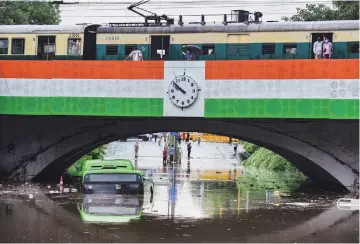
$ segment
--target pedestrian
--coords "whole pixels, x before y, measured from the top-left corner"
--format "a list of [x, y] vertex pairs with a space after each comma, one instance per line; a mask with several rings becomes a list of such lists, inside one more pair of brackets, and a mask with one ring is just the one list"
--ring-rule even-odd
[[324, 38], [323, 51], [323, 57], [326, 59], [331, 59], [332, 55], [333, 47], [332, 43], [326, 38]]
[[191, 150], [192, 146], [190, 140], [188, 144], [187, 144], [188, 158], [192, 157], [191, 156]]
[[189, 132], [187, 132], [186, 137], [186, 143], [188, 143], [190, 138], [190, 136]]
[[235, 140], [233, 144], [234, 148], [234, 155], [236, 155], [237, 151], [238, 144]]
[[160, 147], [162, 139], [162, 138], [161, 134], [159, 134], [159, 139], [158, 144]]
[[164, 146], [163, 150], [162, 154], [163, 152], [163, 165], [166, 165], [167, 159], [167, 150], [166, 146]]
[[157, 137], [158, 137], [157, 133], [154, 133], [154, 135], [155, 143], [157, 141]]
[[322, 45], [324, 44], [320, 41], [321, 39], [322, 38], [318, 37], [316, 42], [314, 42], [313, 47], [313, 51], [315, 59], [321, 59], [322, 57], [322, 48], [323, 50]]
[[199, 132], [197, 136], [198, 145], [200, 145], [201, 139], [201, 134]]
[[135, 152], [135, 157], [137, 158], [138, 157], [139, 145], [137, 141], [135, 145], [134, 144]]
[[174, 162], [174, 158], [175, 150], [174, 145], [171, 145], [170, 150], [170, 162]]

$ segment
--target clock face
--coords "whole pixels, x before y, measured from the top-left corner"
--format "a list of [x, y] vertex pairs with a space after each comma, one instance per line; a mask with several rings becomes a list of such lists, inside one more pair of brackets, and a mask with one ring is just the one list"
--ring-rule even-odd
[[185, 75], [179, 75], [181, 76], [176, 76], [171, 82], [168, 89], [169, 98], [175, 105], [179, 107], [184, 108], [191, 106], [196, 100], [199, 94], [199, 90], [200, 90], [197, 83], [194, 79], [189, 76]]

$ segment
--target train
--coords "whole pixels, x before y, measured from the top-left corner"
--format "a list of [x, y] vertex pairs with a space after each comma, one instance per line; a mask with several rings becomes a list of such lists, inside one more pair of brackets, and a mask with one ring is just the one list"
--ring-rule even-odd
[[135, 48], [143, 53], [143, 60], [165, 60], [169, 61], [184, 60], [183, 46], [195, 45], [202, 51], [197, 60], [250, 60], [293, 59], [313, 59], [312, 45], [319, 38], [325, 37], [333, 43], [333, 59], [354, 59], [359, 58], [359, 20], [345, 20], [341, 21], [276, 22], [275, 22], [269, 22], [254, 24], [248, 24], [240, 23], [228, 25], [219, 25], [215, 24], [179, 26], [126, 27], [99, 25], [22, 25], [0, 26], [0, 60], [124, 60]]

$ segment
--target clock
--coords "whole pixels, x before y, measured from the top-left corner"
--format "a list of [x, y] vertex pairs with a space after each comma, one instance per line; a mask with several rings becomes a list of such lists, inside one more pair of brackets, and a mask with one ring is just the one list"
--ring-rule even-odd
[[168, 94], [170, 99], [174, 105], [183, 109], [189, 107], [194, 104], [196, 100], [198, 97], [200, 89], [196, 81], [191, 77], [185, 74], [183, 75], [175, 76], [175, 77], [171, 82], [168, 88]]

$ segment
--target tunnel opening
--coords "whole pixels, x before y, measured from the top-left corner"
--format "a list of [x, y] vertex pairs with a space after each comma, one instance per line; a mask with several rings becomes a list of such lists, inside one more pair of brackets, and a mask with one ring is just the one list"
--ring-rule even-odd
[[[20, 121], [11, 117], [9, 124], [17, 124], [18, 128], [26, 124], [34, 125], [34, 129], [29, 137], [32, 141], [37, 136], [45, 134], [50, 140], [55, 141], [47, 154], [48, 161], [46, 165], [38, 171], [33, 180], [37, 181], [44, 180], [48, 181], [53, 180], [57, 181], [63, 171], [83, 155], [101, 145], [123, 138], [141, 134], [166, 131], [196, 131], [226, 136], [240, 139], [268, 149], [286, 158], [307, 176], [334, 189], [344, 189], [349, 187], [356, 175], [332, 155], [313, 144], [281, 129], [292, 126], [304, 126], [324, 123], [328, 121], [285, 120], [257, 119], [215, 119], [193, 118], [125, 118], [70, 116], [61, 116], [43, 117], [31, 116], [26, 120]], [[303, 133], [310, 133], [309, 129]], [[16, 151], [18, 146], [15, 140]], [[41, 159], [41, 154], [36, 156]], [[8, 158], [13, 159], [8, 154]]]

